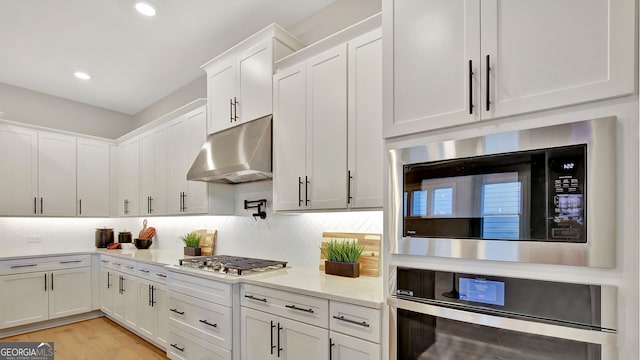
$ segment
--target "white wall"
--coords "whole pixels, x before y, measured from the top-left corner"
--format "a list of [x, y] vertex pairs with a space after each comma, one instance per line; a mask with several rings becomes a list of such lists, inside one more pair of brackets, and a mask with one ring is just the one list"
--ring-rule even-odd
[[29, 124], [90, 135], [107, 138], [114, 139], [131, 130], [132, 119], [129, 115], [93, 106], [72, 101], [22, 88], [0, 83], [0, 112], [4, 112], [2, 119]]

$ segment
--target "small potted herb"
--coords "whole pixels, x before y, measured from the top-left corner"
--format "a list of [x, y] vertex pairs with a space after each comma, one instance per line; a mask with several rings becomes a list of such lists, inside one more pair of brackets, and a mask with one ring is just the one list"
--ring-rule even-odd
[[365, 246], [360, 245], [355, 241], [344, 241], [332, 240], [325, 243], [327, 245], [321, 248], [321, 252], [327, 260], [325, 262], [325, 273], [335, 275], [351, 277], [359, 277], [359, 272], [360, 264], [357, 262]]
[[182, 237], [182, 241], [183, 241], [185, 245], [184, 250], [184, 255], [197, 256], [201, 256], [201, 248], [199, 247], [201, 239], [201, 236], [193, 232], [191, 232]]

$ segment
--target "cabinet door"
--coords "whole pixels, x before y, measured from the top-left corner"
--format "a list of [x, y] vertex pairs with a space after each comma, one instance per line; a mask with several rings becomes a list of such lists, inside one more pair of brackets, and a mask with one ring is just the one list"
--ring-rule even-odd
[[152, 290], [152, 307], [154, 310], [154, 315], [157, 319], [157, 325], [154, 338], [157, 343], [166, 349], [168, 336], [168, 291], [166, 286], [158, 284], [154, 284]]
[[208, 110], [207, 131], [209, 134], [217, 132], [233, 126], [237, 121], [234, 104], [234, 96], [237, 101], [236, 86], [236, 73], [235, 56], [222, 60], [211, 68], [207, 70], [207, 84]]
[[302, 359], [309, 360], [325, 360], [329, 358], [329, 353], [328, 330], [299, 322], [283, 318], [278, 319], [281, 329], [276, 329], [276, 343], [279, 340], [280, 347], [283, 348], [284, 356], [280, 356], [285, 359], [292, 360]]
[[[278, 357], [277, 344], [277, 317], [267, 313], [243, 307], [241, 309], [241, 352], [242, 360], [251, 360], [274, 359]], [[306, 359], [306, 356], [301, 358]]]
[[37, 133], [31, 130], [7, 126], [0, 126], [0, 168], [4, 169], [0, 173], [0, 214], [10, 216], [20, 216], [35, 215], [37, 210], [36, 206], [38, 173], [37, 168], [38, 155], [37, 150]]
[[41, 132], [38, 135], [38, 165], [39, 213], [48, 216], [74, 216], [76, 213], [76, 138], [61, 135]]
[[382, 31], [378, 29], [353, 40], [349, 42], [348, 71], [349, 80], [348, 97], [348, 165], [349, 173], [348, 202], [351, 208], [383, 207], [383, 151], [382, 128]]
[[124, 321], [126, 325], [133, 329], [137, 329], [138, 319], [138, 278], [134, 276], [127, 274], [123, 274], [122, 283], [122, 295], [124, 306]]
[[330, 334], [331, 359], [336, 360], [379, 360], [381, 355], [381, 349], [379, 344], [373, 343], [353, 337], [331, 331]]
[[91, 311], [91, 267], [84, 267], [82, 268], [77, 268], [53, 271], [49, 274], [50, 278], [49, 295], [49, 318], [52, 319]]
[[48, 281], [46, 272], [31, 273], [0, 276], [0, 287], [2, 290], [0, 293], [0, 313], [1, 327], [5, 328], [47, 320], [48, 316]]
[[329, 50], [307, 61], [307, 151], [306, 158], [308, 183], [305, 187], [308, 191], [306, 196], [310, 202], [309, 206], [314, 209], [335, 209], [346, 208], [347, 196], [347, 53], [345, 44]]
[[298, 210], [304, 208], [305, 204], [304, 200], [306, 152], [305, 136], [306, 132], [306, 73], [304, 64], [302, 64], [280, 72], [274, 76], [274, 142], [273, 146], [274, 156], [274, 178], [273, 182], [274, 194], [274, 210]]
[[480, 58], [480, 0], [425, 1], [421, 0], [393, 0], [392, 38], [386, 38], [393, 44], [386, 51], [392, 52], [392, 66], [386, 69], [394, 74], [390, 78], [393, 85], [393, 116], [384, 119], [384, 137], [390, 137], [461, 124], [479, 119], [480, 105], [478, 87], [472, 84], [479, 80]]
[[140, 168], [139, 170], [140, 159], [139, 138], [135, 137], [119, 145], [118, 154], [119, 163], [118, 170], [118, 207], [120, 216], [137, 216], [139, 213], [139, 192], [140, 180], [139, 176]]
[[105, 268], [101, 268], [100, 285], [100, 307], [101, 311], [108, 315], [112, 315], [113, 311], [115, 291], [117, 288], [117, 277], [112, 270]]
[[157, 331], [158, 323], [158, 318], [155, 310], [152, 304], [153, 300], [152, 287], [152, 283], [147, 281], [140, 280], [138, 283], [138, 329], [142, 334], [148, 338], [153, 339]]
[[167, 200], [168, 214], [182, 214], [187, 213], [191, 214], [208, 213], [207, 183], [198, 181], [187, 181], [186, 177], [190, 168], [206, 139], [206, 115], [205, 106], [199, 109], [172, 121], [168, 125], [168, 139]]
[[482, 0], [481, 19], [482, 71], [483, 97], [487, 90], [487, 77], [489, 88], [489, 110], [483, 99], [482, 118], [494, 118], [627, 94], [634, 92], [634, 34], [635, 2], [631, 0], [614, 1], [602, 0], [562, 0], [522, 1]]
[[253, 120], [272, 113], [272, 91], [273, 65], [273, 51], [272, 40], [270, 39], [257, 45], [238, 55], [238, 103], [235, 110], [241, 122]]
[[82, 139], [78, 139], [77, 148], [77, 182], [78, 216], [109, 216], [110, 186], [110, 145], [106, 143], [87, 140]]
[[167, 128], [162, 126], [140, 136], [140, 195], [141, 213], [153, 215], [161, 215], [166, 213], [166, 196], [167, 170], [166, 166], [167, 160]]

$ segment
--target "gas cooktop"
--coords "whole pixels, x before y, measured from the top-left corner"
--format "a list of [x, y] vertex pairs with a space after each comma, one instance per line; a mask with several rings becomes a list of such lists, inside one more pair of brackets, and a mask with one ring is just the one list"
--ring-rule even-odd
[[232, 275], [240, 275], [267, 271], [286, 267], [288, 262], [263, 259], [224, 255], [215, 255], [213, 256], [203, 256], [184, 259], [179, 259], [179, 265], [184, 268], [191, 268], [215, 272]]

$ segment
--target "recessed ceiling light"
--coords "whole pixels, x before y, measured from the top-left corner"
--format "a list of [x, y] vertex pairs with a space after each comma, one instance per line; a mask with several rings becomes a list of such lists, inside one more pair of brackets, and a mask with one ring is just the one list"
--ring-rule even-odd
[[90, 75], [84, 72], [78, 71], [74, 73], [74, 76], [80, 79], [84, 80], [88, 80], [92, 77]]
[[146, 16], [154, 16], [156, 15], [156, 11], [154, 7], [148, 3], [146, 2], [142, 2], [138, 1], [140, 2], [136, 2], [134, 6], [137, 11], [142, 14]]

